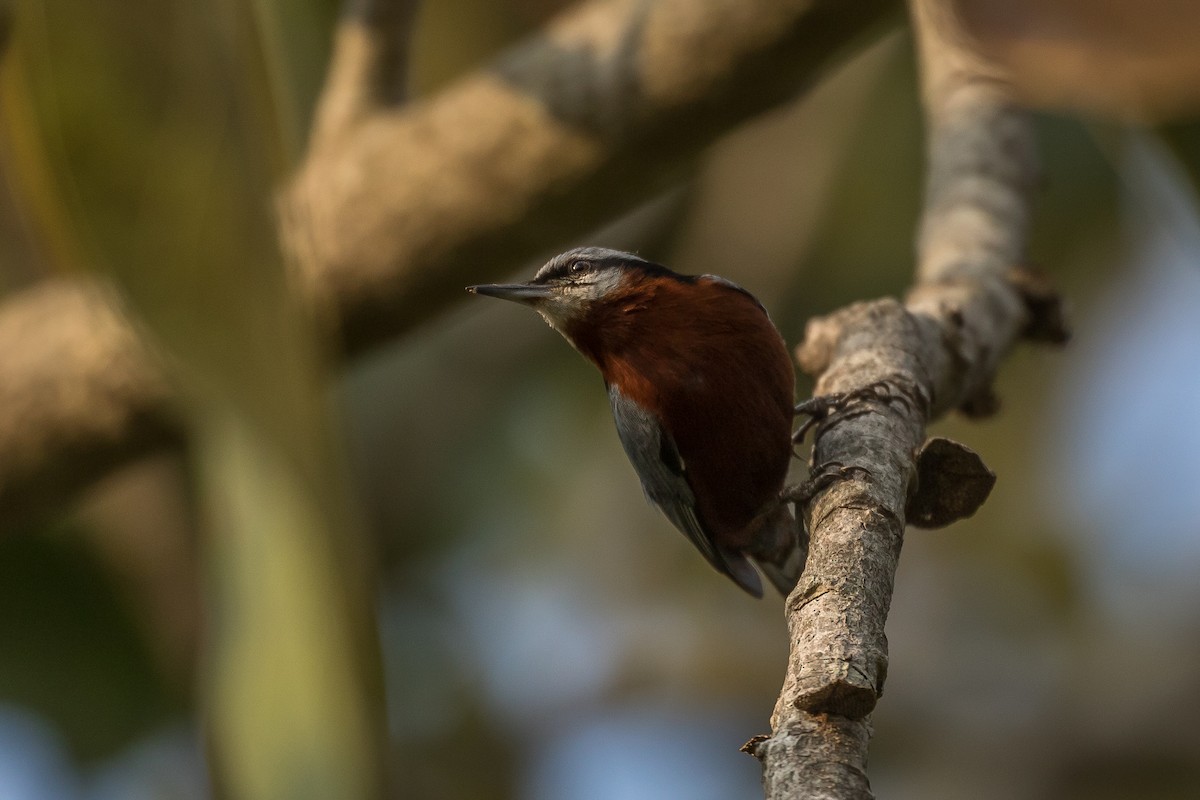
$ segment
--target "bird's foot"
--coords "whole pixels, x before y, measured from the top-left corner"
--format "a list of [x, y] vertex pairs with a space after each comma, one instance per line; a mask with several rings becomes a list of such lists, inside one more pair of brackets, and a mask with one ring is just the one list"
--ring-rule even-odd
[[797, 508], [805, 506], [819, 493], [839, 481], [849, 479], [854, 473], [867, 473], [866, 469], [852, 465], [848, 466], [836, 461], [830, 461], [812, 469], [807, 479], [800, 483], [785, 488], [780, 496], [784, 501], [796, 504]]
[[808, 417], [794, 433], [792, 439], [794, 444], [800, 443], [810, 429], [819, 423], [835, 415], [841, 415], [844, 419], [868, 412], [866, 408], [852, 409], [851, 407], [865, 400], [877, 400], [887, 403], [897, 398], [890, 381], [880, 380], [854, 390], [812, 397], [794, 407], [794, 415], [798, 416], [803, 415]]

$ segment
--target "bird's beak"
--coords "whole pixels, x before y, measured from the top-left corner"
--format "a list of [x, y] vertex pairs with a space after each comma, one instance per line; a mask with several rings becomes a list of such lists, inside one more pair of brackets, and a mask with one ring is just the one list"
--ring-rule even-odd
[[465, 287], [469, 293], [500, 298], [524, 304], [530, 304], [543, 299], [549, 298], [552, 294], [549, 287], [535, 284], [489, 284]]

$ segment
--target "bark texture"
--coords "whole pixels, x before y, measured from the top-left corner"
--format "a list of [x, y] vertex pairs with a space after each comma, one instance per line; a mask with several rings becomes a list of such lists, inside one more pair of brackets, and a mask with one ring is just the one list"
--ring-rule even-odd
[[871, 730], [869, 722], [835, 715], [810, 715], [797, 719], [783, 732], [749, 742], [743, 749], [758, 756], [764, 763], [778, 764], [780, 768], [764, 771], [764, 789], [766, 798], [784, 797], [811, 800], [865, 800], [872, 797], [866, 771], [866, 756]]
[[[929, 419], [956, 408], [980, 415], [994, 409], [990, 384], [1001, 359], [1022, 335], [1058, 341], [1065, 337], [1055, 297], [1024, 268], [1031, 196], [1038, 173], [1031, 121], [1012, 101], [1003, 77], [974, 53], [939, 0], [912, 0], [927, 120], [928, 180], [918, 246], [916, 280], [903, 303], [890, 299], [859, 303], [809, 323], [797, 356], [802, 368], [818, 378], [815, 395], [836, 397], [815, 427], [813, 465], [828, 487], [814, 496], [806, 514], [812, 541], [806, 570], [786, 605], [792, 647], [786, 677], [772, 720], [772, 734], [747, 746], [763, 762], [766, 797], [776, 800], [821, 797], [871, 797], [864, 771], [869, 740], [868, 718], [883, 690], [889, 662], [885, 629], [910, 498], [916, 493], [917, 459]], [[829, 759], [820, 770], [812, 766], [813, 753], [821, 749]]]
[[180, 440], [169, 407], [170, 390], [155, 360], [121, 312], [116, 295], [93, 284], [55, 280], [27, 289], [8, 299], [0, 313], [0, 532], [39, 513], [54, 512], [87, 483], [116, 466]]
[[[737, 124], [793, 96], [853, 48], [881, 32], [899, 14], [897, 0], [595, 0], [582, 4], [540, 33], [431, 99], [400, 105], [412, 0], [352, 0], [336, 35], [335, 49], [305, 161], [279, 199], [280, 236], [299, 272], [296, 281], [348, 357], [403, 334], [460, 298], [463, 284], [497, 278], [643, 202], [679, 176], [707, 144]], [[57, 511], [83, 486], [169, 435], [170, 395], [162, 372], [106, 290], [79, 279], [48, 284], [0, 304], [0, 353], [46, 356], [36, 371], [15, 354], [0, 358], [0, 529], [35, 514]], [[107, 350], [66, 332], [78, 329], [78, 319], [100, 319], [112, 328]], [[90, 394], [105, 400], [97, 406], [74, 400]], [[37, 408], [36, 425], [25, 413], [26, 406]], [[53, 355], [41, 351], [57, 341]]]

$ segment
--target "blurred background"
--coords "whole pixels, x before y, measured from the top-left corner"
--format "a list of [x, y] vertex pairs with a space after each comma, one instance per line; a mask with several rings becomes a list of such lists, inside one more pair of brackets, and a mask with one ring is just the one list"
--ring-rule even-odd
[[[764, 731], [783, 676], [786, 638], [780, 598], [754, 602], [714, 572], [646, 501], [615, 435], [599, 375], [532, 313], [466, 296], [450, 313], [329, 378], [318, 348], [298, 358], [297, 381], [334, 408], [321, 435], [333, 443], [320, 480], [345, 489], [379, 585], [364, 579], [382, 654], [387, 770], [400, 798], [547, 800], [759, 798], [759, 765], [737, 747]], [[999, 374], [1000, 413], [987, 421], [941, 420], [931, 431], [968, 443], [999, 476], [993, 495], [975, 517], [941, 531], [908, 531], [889, 623], [890, 677], [873, 721], [870, 774], [877, 796], [889, 798], [1188, 798], [1200, 788], [1200, 369], [1200, 226], [1191, 178], [1200, 159], [1200, 127], [1145, 125], [1145, 108], [1103, 95], [1086, 109], [1038, 113], [1044, 172], [1030, 254], [1069, 299], [1075, 336], [1065, 350], [1019, 347]], [[220, 733], [198, 722], [212, 695], [196, 689], [215, 668], [202, 657], [210, 609], [224, 596], [206, 564], [205, 503], [218, 476], [248, 469], [234, 452], [211, 446], [195, 460], [165, 453], [111, 475], [57, 519], [0, 536], [0, 796], [8, 800], [201, 799], [213, 792], [203, 744]], [[188, 2], [51, 0], [21, 4], [3, 66], [6, 122], [0, 152], [0, 283], [8, 292], [88, 264], [126, 286], [138, 314], [193, 370], [202, 417], [221, 419], [222, 398], [246, 392], [250, 430], [271, 412], [252, 369], [221, 372], [206, 323], [255, 334], [245, 314], [203, 294], [192, 323], [172, 323], [182, 302], [159, 255], [190, 244], [161, 240], [146, 159], [187, 172], [209, 169], [202, 131], [189, 141], [171, 110], [180, 86], [231, 92], [241, 65], [214, 78], [185, 41], [211, 34]], [[685, 184], [586, 241], [638, 250], [685, 273], [721, 273], [755, 292], [792, 345], [808, 318], [856, 300], [903, 292], [910, 279], [922, 179], [923, 143], [911, 38], [901, 29], [857, 54], [803, 98], [731, 133], [702, 158]], [[565, 4], [556, 0], [443, 0], [422, 5], [413, 48], [412, 90], [426, 96], [537, 27]], [[282, 47], [296, 130], [302, 130], [319, 87], [337, 7], [331, 0], [258, 3], [250, 28]], [[1044, 78], [1035, 59], [1074, 51], [1065, 33], [1057, 50], [1031, 34], [1054, 30], [1121, 47], [1057, 20], [1042, 29], [1017, 13], [969, 16], [1031, 75]], [[216, 256], [198, 261], [190, 281], [227, 280]], [[1189, 65], [1169, 64], [1181, 84], [1200, 85]], [[1056, 106], [1071, 90], [1034, 81]], [[313, 410], [288, 407], [282, 419], [300, 426]], [[1172, 120], [1194, 110], [1173, 97]], [[296, 147], [276, 143], [280, 164]], [[303, 324], [280, 330], [303, 341]]]

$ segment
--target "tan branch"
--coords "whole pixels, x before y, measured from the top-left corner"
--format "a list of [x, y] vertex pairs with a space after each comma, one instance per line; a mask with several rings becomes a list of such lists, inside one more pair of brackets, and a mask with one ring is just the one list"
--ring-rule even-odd
[[[359, 352], [403, 333], [462, 297], [461, 286], [500, 275], [650, 198], [678, 175], [716, 136], [801, 90], [839, 57], [884, 28], [897, 4], [891, 0], [594, 0], [436, 97], [400, 106], [404, 30], [410, 0], [356, 0], [341, 26], [308, 157], [281, 202], [281, 237], [301, 272], [299, 282], [349, 353]], [[83, 281], [50, 285], [0, 304], [0, 524], [63, 507], [79, 488], [166, 437], [170, 397], [145, 348], [126, 326], [113, 336], [103, 358], [86, 339], [64, 335], [89, 318], [123, 325], [106, 293]], [[14, 358], [24, 350], [45, 356], [39, 368]], [[78, 398], [102, 398], [94, 413]], [[107, 364], [126, 364], [133, 380]]]
[[889, 0], [596, 0], [583, 4], [535, 36], [427, 102], [362, 120], [331, 150], [314, 150], [290, 191], [285, 240], [307, 268], [305, 284], [317, 306], [340, 331], [345, 348], [354, 353], [401, 333], [457, 299], [464, 284], [500, 277], [644, 201], [675, 181], [703, 148], [732, 126], [789, 98], [849, 48], [879, 30], [897, 6]]
[[114, 295], [89, 284], [54, 281], [23, 291], [5, 301], [0, 318], [0, 441], [0, 530], [6, 533], [16, 521], [58, 509], [77, 491], [112, 468], [179, 439], [169, 411], [169, 389], [151, 357], [120, 312]]
[[[915, 284], [903, 304], [892, 299], [860, 303], [811, 322], [797, 355], [803, 369], [818, 377], [816, 395], [839, 397], [816, 427], [813, 462], [830, 484], [807, 507], [811, 544], [807, 569], [786, 605], [792, 646], [786, 678], [772, 720], [772, 735], [752, 744], [752, 752], [762, 760], [768, 799], [871, 797], [863, 771], [869, 739], [864, 726], [883, 689], [888, 663], [885, 626], [909, 505], [916, 491], [917, 458], [929, 419], [956, 407], [980, 413], [991, 408], [990, 382], [1001, 359], [1024, 333], [1059, 339], [1063, 334], [1053, 299], [1021, 265], [1024, 259], [1030, 202], [1036, 174], [1036, 157], [1030, 121], [1012, 102], [1001, 75], [972, 51], [938, 0], [911, 0], [918, 42], [928, 130], [928, 177]], [[824, 755], [838, 753], [823, 773], [811, 767], [813, 730], [831, 739]]]
[[314, 152], [326, 151], [339, 145], [339, 140], [350, 133], [357, 124], [372, 114], [407, 99], [408, 60], [417, 0], [346, 0], [341, 21], [336, 29], [334, 47], [314, 119], [311, 146]]

